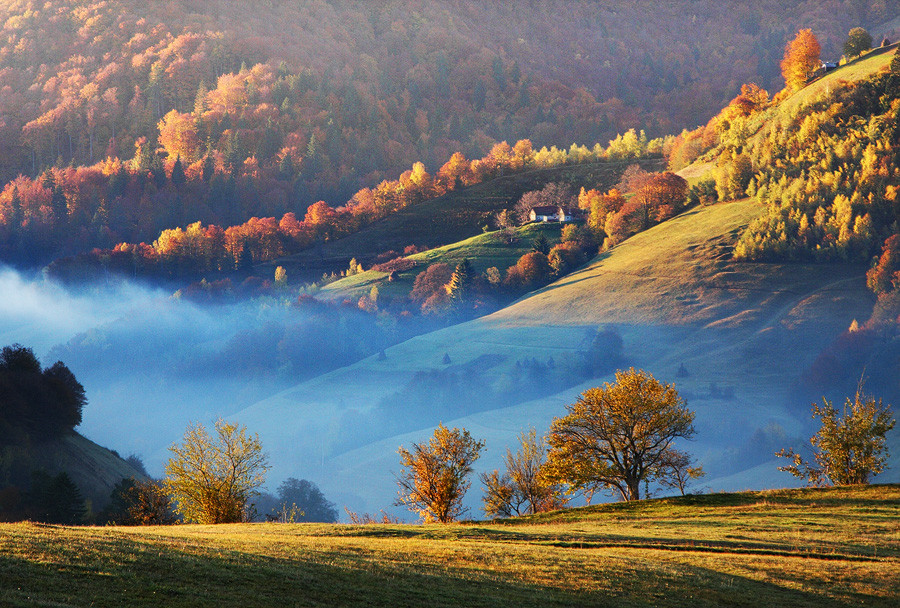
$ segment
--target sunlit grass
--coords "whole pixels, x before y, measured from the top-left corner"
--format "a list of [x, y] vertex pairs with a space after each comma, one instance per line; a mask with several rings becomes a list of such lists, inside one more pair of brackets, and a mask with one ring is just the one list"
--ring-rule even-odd
[[469, 259], [474, 271], [481, 273], [491, 267], [496, 267], [502, 273], [522, 256], [532, 250], [532, 242], [543, 233], [551, 245], [559, 243], [562, 225], [557, 223], [529, 224], [515, 229], [514, 241], [508, 244], [499, 231], [492, 231], [455, 243], [408, 256], [417, 266], [398, 273], [394, 281], [388, 281], [388, 273], [371, 270], [344, 278], [326, 286], [320, 295], [327, 298], [357, 298], [368, 294], [373, 286], [378, 286], [380, 295], [388, 295], [394, 297], [405, 297], [412, 289], [416, 276], [428, 268], [431, 264], [446, 263], [453, 267], [464, 259]]
[[900, 486], [876, 486], [862, 489], [800, 490], [700, 496], [591, 507], [502, 522], [474, 522], [450, 526], [279, 524], [142, 528], [68, 528], [22, 524], [0, 526], [0, 605], [189, 606], [447, 606], [640, 606], [771, 605], [816, 606], [897, 605], [900, 570]]

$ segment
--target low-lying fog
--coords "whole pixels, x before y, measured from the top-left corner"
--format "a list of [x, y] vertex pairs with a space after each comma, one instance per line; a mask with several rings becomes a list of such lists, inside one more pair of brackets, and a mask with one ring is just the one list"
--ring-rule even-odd
[[[438, 421], [464, 425], [489, 444], [478, 470], [495, 469], [519, 432], [533, 426], [542, 434], [579, 392], [608, 378], [615, 367], [631, 365], [640, 341], [626, 336], [624, 350], [617, 332], [574, 328], [560, 343], [581, 344], [544, 358], [514, 354], [516, 349], [496, 349], [468, 361], [458, 358], [453, 330], [423, 337], [352, 368], [338, 369], [378, 352], [391, 343], [391, 326], [353, 309], [313, 304], [298, 306], [287, 297], [266, 296], [243, 302], [200, 305], [162, 290], [125, 282], [72, 292], [36, 276], [26, 276], [0, 266], [0, 346], [18, 342], [33, 349], [45, 366], [62, 359], [85, 387], [89, 401], [79, 431], [88, 438], [123, 455], [139, 455], [152, 475], [161, 477], [170, 444], [180, 441], [189, 422], [209, 424], [221, 415], [260, 433], [273, 465], [268, 485], [271, 491], [288, 476], [315, 481], [340, 510], [405, 512], [391, 505], [396, 494], [393, 475], [399, 468], [396, 446], [425, 440]], [[801, 446], [812, 432], [808, 400], [796, 407], [746, 391], [736, 399], [728, 387], [716, 387], [694, 378], [682, 385], [675, 377], [662, 379], [676, 382], [697, 414], [697, 441], [683, 446], [700, 458], [709, 475], [695, 489], [745, 489], [794, 485], [792, 477], [774, 470], [773, 453], [782, 447]], [[474, 478], [467, 504], [479, 518], [481, 486]]]

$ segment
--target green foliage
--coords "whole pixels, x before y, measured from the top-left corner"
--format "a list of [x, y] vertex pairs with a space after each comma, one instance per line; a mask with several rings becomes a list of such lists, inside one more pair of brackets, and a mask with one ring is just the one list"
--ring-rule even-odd
[[81, 423], [83, 408], [87, 402], [84, 389], [69, 369], [60, 361], [43, 370], [32, 349], [15, 344], [0, 349], [0, 398], [4, 406], [0, 410], [0, 436], [8, 441], [17, 441], [27, 434], [36, 439], [54, 438], [62, 435]]
[[855, 57], [872, 48], [873, 39], [871, 35], [868, 31], [861, 27], [855, 27], [849, 31], [848, 37], [843, 46], [844, 54], [849, 58]]
[[632, 369], [616, 372], [616, 382], [585, 391], [574, 404], [567, 406], [568, 415], [553, 420], [548, 439], [551, 449], [548, 459], [547, 476], [551, 480], [569, 485], [570, 489], [592, 492], [598, 488], [616, 492], [625, 501], [640, 499], [640, 485], [646, 482], [671, 480], [672, 465], [679, 453], [672, 445], [675, 439], [690, 439], [695, 433], [693, 425], [694, 416], [673, 386], [660, 383], [649, 373]]
[[65, 524], [71, 525], [84, 523], [84, 519], [87, 512], [85, 501], [79, 489], [72, 481], [68, 474], [64, 472], [52, 476], [42, 472], [34, 472], [31, 489], [29, 493], [29, 502], [31, 506], [31, 516], [34, 520], [46, 523]]
[[545, 235], [542, 232], [537, 238], [532, 241], [532, 251], [541, 253], [545, 255], [549, 255], [551, 247], [549, 242]]
[[814, 452], [815, 464], [806, 461], [792, 449], [782, 450], [776, 455], [793, 460], [792, 464], [778, 468], [806, 481], [812, 486], [868, 484], [872, 478], [884, 470], [888, 452], [885, 442], [885, 436], [895, 425], [889, 405], [884, 405], [881, 400], [865, 396], [859, 387], [853, 400], [847, 397], [842, 414], [824, 397], [822, 407], [814, 403], [812, 416], [821, 420], [821, 428], [810, 440]]
[[195, 424], [188, 427], [182, 444], [169, 447], [173, 455], [166, 465], [166, 478], [164, 484], [167, 492], [177, 503], [177, 511], [186, 521], [209, 524], [243, 522], [248, 516], [247, 509], [251, 498], [263, 484], [268, 467], [268, 460], [257, 435], [250, 436], [245, 428], [225, 421], [220, 418], [214, 424], [215, 436], [211, 436], [201, 424]]

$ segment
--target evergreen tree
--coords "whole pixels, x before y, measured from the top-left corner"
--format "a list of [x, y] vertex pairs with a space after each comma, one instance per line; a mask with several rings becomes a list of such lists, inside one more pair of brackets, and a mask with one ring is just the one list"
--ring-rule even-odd
[[195, 117], [200, 118], [208, 109], [207, 99], [208, 90], [206, 86], [205, 81], [201, 80], [195, 97], [194, 112]]
[[83, 522], [86, 513], [85, 502], [81, 492], [71, 479], [67, 473], [63, 472], [53, 477], [43, 472], [36, 472], [33, 476], [30, 498], [34, 519], [46, 523], [73, 525]]
[[545, 235], [542, 233], [532, 241], [532, 251], [541, 253], [545, 255], [549, 254], [551, 247], [549, 242]]
[[187, 179], [181, 159], [181, 155], [178, 155], [173, 166], [171, 173], [170, 180], [177, 188], [181, 188], [186, 183]]
[[11, 210], [11, 217], [10, 221], [11, 225], [17, 228], [21, 227], [24, 218], [23, 216], [22, 201], [17, 187], [14, 187], [10, 204]]
[[447, 291], [451, 302], [459, 302], [464, 301], [468, 297], [471, 287], [473, 273], [470, 261], [466, 258], [456, 266], [456, 267], [447, 286]]

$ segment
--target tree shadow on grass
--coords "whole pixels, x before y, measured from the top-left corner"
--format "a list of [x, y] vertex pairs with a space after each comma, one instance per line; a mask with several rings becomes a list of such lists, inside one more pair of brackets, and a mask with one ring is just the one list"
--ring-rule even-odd
[[[205, 546], [201, 548], [182, 545], [178, 538], [163, 542], [139, 543], [120, 536], [113, 539], [71, 543], [71, 539], [45, 541], [33, 559], [0, 552], [0, 605], [13, 607], [43, 605], [214, 607], [245, 606], [380, 606], [401, 607], [436, 606], [494, 607], [503, 606], [755, 606], [759, 605], [838, 606], [842, 604], [820, 594], [793, 590], [696, 566], [639, 559], [593, 558], [573, 566], [567, 558], [560, 565], [546, 555], [541, 562], [528, 563], [537, 557], [524, 556], [521, 568], [511, 572], [493, 572], [488, 562], [480, 569], [474, 558], [460, 564], [419, 561], [400, 551], [374, 557], [367, 548], [354, 547], [304, 552], [303, 546], [296, 546], [297, 554], [285, 558]], [[586, 592], [566, 590], [566, 571], [592, 589]], [[529, 574], [555, 581], [554, 587], [519, 580]], [[865, 602], [879, 601], [866, 595]]]

